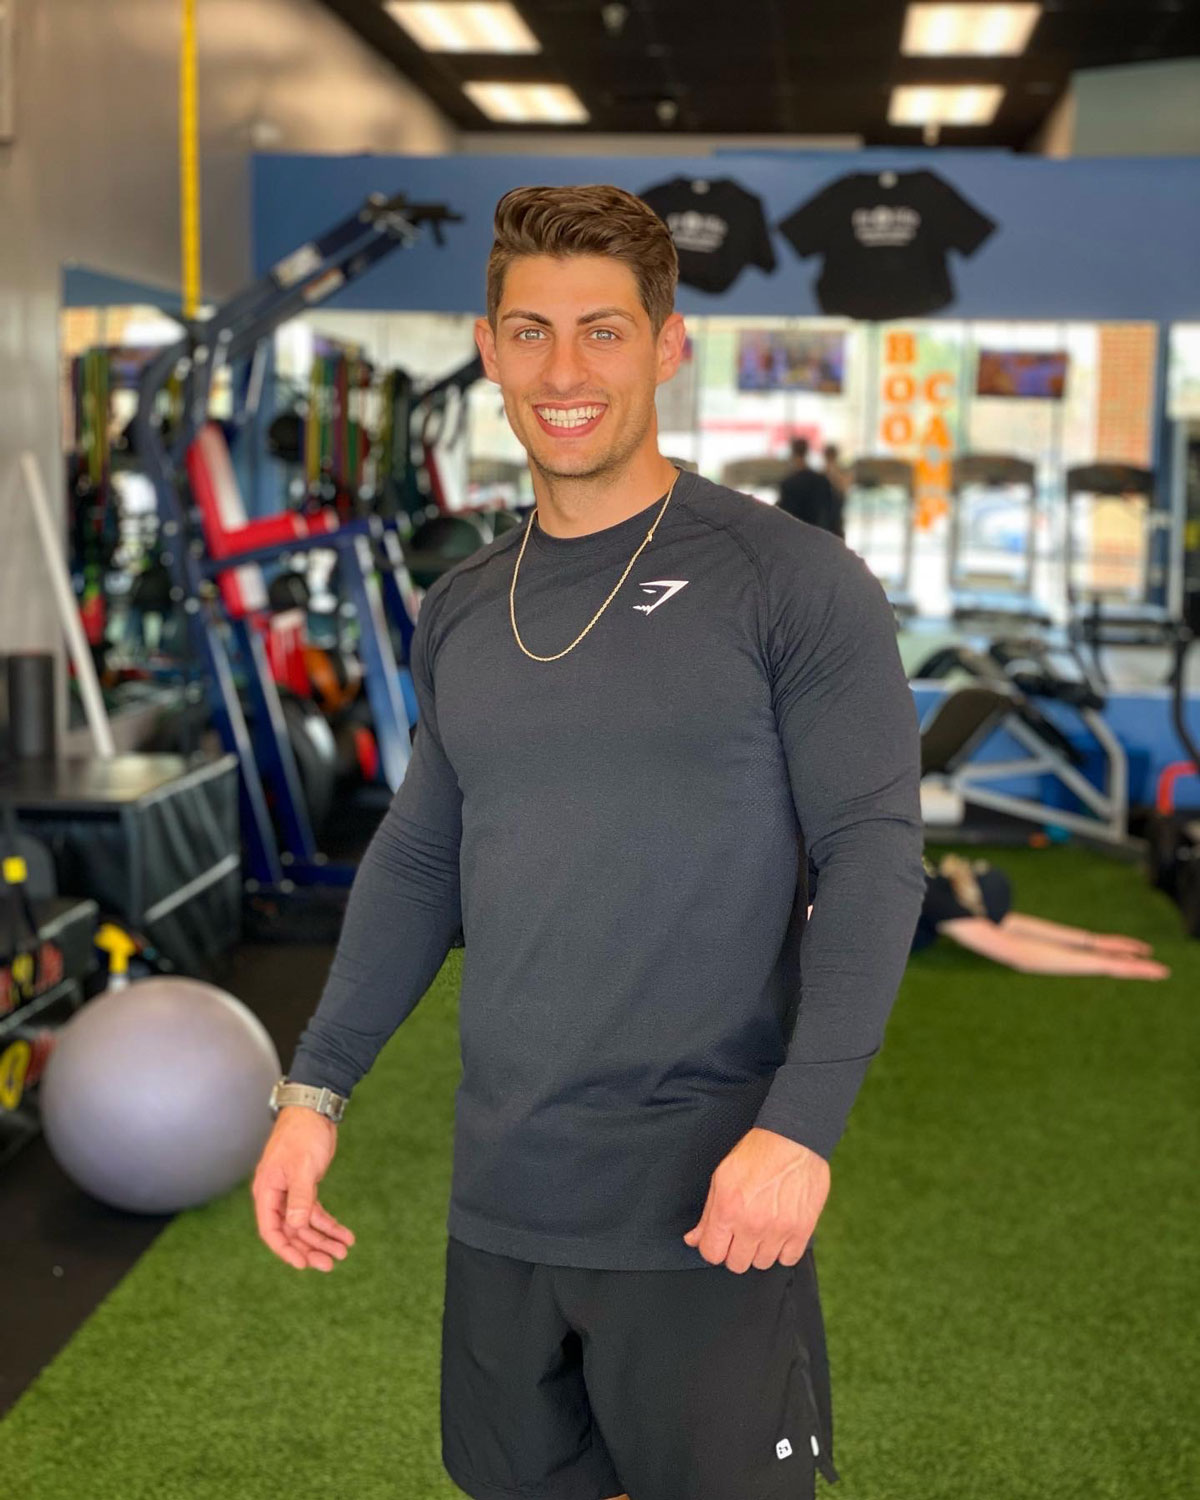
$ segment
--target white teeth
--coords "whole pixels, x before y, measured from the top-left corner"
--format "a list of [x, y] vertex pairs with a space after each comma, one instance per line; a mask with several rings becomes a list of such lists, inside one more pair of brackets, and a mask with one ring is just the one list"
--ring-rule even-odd
[[567, 427], [585, 425], [603, 412], [603, 406], [597, 406], [565, 410], [537, 408], [541, 417], [552, 426]]

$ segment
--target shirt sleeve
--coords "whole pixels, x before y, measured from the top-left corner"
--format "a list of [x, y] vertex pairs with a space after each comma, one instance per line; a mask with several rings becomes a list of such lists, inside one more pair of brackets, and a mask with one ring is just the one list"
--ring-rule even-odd
[[439, 601], [448, 585], [440, 583], [425, 596], [414, 636], [410, 661], [420, 716], [407, 772], [363, 858], [351, 890], [341, 934], [321, 999], [299, 1040], [288, 1076], [292, 1081], [327, 1087], [347, 1097], [401, 1023], [412, 1013], [438, 973], [461, 923], [459, 852], [461, 837], [461, 792], [438, 731], [430, 651]]
[[997, 228], [997, 224], [943, 179], [931, 173], [931, 182], [936, 208], [936, 224], [946, 245], [966, 257], [973, 255]]
[[766, 272], [774, 272], [777, 262], [761, 201], [756, 195], [747, 193], [746, 213], [748, 221], [747, 260]]
[[828, 185], [796, 209], [776, 226], [803, 259], [826, 250], [835, 206], [835, 196], [838, 183]]
[[[776, 1072], [755, 1124], [831, 1156], [872, 1058], [878, 1052], [906, 963], [925, 891], [919, 788], [919, 737], [916, 707], [900, 661], [892, 612], [882, 588], [859, 558], [834, 539], [807, 533], [807, 569], [774, 567], [777, 600], [770, 613], [769, 656], [775, 712], [800, 825], [818, 889], [800, 950], [801, 995], [786, 1060]], [[817, 581], [804, 588], [794, 581], [807, 575]]]

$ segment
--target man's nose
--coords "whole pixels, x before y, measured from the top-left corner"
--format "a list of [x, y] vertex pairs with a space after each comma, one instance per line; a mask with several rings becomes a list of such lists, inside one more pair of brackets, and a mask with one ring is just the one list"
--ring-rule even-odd
[[543, 368], [543, 377], [548, 387], [557, 394], [568, 396], [583, 388], [587, 381], [587, 365], [582, 353], [574, 341], [557, 341], [552, 347]]

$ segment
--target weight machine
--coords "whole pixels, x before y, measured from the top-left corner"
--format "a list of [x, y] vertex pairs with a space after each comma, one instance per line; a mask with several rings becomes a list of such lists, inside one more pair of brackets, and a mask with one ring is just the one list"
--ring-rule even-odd
[[[217, 377], [250, 359], [243, 391], [243, 418], [255, 413], [265, 376], [268, 337], [280, 324], [318, 305], [396, 249], [411, 244], [426, 223], [440, 246], [443, 224], [461, 218], [441, 204], [413, 204], [403, 196], [372, 195], [357, 211], [279, 261], [265, 276], [186, 329], [184, 337], [149, 361], [141, 379], [135, 428], [138, 457], [154, 485], [173, 597], [183, 602], [192, 653], [203, 669], [222, 746], [238, 755], [241, 813], [249, 876], [260, 890], [288, 893], [297, 885], [349, 885], [354, 868], [331, 864], [317, 849], [275, 679], [287, 673], [289, 624], [271, 621], [261, 566], [317, 547], [336, 550], [344, 592], [357, 610], [367, 690], [386, 779], [394, 789], [402, 780], [410, 754], [410, 725], [416, 718], [416, 696], [394, 653], [388, 619], [398, 628], [406, 654], [411, 645], [415, 597], [394, 529], [375, 516], [340, 523], [330, 511], [307, 517], [291, 512], [250, 521], [246, 516], [223, 428], [209, 418]], [[156, 420], [162, 390], [176, 378], [182, 383], [182, 417], [171, 425]], [[250, 717], [249, 723], [234, 679], [234, 658], [243, 666]]]
[[[943, 678], [960, 671], [970, 679], [969, 684], [948, 693], [929, 713], [921, 727], [922, 763], [922, 805], [928, 827], [959, 820], [964, 805], [974, 805], [1043, 826], [1060, 828], [1117, 848], [1134, 848], [1128, 827], [1128, 764], [1124, 748], [1103, 717], [1105, 701], [1076, 652], [1056, 653], [1036, 638], [994, 641], [985, 656], [960, 646], [941, 647], [920, 667], [920, 678]], [[1050, 777], [1079, 807], [1068, 807], [999, 789], [995, 784], [1029, 776]], [[1088, 756], [1051, 716], [1051, 705], [1086, 730], [1102, 764], [1098, 775], [1093, 771]], [[985, 760], [976, 753], [1001, 729], [1025, 752], [1023, 757]]]

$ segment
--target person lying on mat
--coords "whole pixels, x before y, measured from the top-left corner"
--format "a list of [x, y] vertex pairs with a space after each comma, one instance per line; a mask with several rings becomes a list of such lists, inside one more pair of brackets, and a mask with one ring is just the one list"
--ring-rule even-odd
[[912, 945], [913, 953], [930, 945], [942, 934], [971, 951], [1024, 973], [1102, 975], [1132, 979], [1166, 979], [1172, 971], [1153, 958], [1150, 944], [1120, 934], [1102, 934], [1045, 920], [1012, 910], [1012, 887], [1006, 874], [983, 860], [969, 860], [957, 854], [946, 854], [936, 868], [925, 858], [926, 894]]

